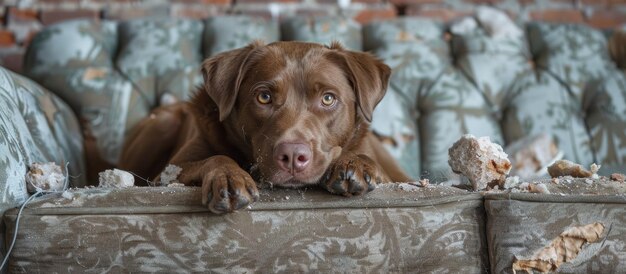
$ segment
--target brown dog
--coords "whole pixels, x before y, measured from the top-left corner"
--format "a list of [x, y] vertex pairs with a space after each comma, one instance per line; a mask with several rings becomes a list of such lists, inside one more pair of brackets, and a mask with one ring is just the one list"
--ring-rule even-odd
[[369, 54], [345, 50], [337, 42], [327, 46], [300, 42], [278, 42], [267, 45], [252, 43], [246, 47], [222, 53], [205, 61], [202, 66], [204, 84], [189, 102], [158, 108], [149, 118], [142, 121], [127, 140], [119, 166], [144, 177], [155, 178], [168, 162], [183, 168], [178, 180], [187, 185], [202, 185], [203, 204], [216, 213], [224, 213], [243, 208], [258, 198], [258, 190], [254, 179], [277, 186], [296, 187], [318, 183], [330, 192], [347, 196], [363, 194], [374, 189], [377, 183], [410, 180], [401, 170], [368, 128], [374, 108], [384, 96], [391, 69]]

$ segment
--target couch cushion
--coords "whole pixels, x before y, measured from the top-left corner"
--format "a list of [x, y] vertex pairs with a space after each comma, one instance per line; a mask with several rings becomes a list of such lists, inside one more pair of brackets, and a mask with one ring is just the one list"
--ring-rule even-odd
[[[160, 105], [166, 94], [178, 100], [186, 100], [202, 80], [199, 67], [204, 58], [223, 50], [240, 46], [255, 39], [271, 42], [277, 39], [278, 26], [264, 21], [235, 16], [216, 18], [205, 22], [194, 20], [178, 20], [166, 18], [141, 19], [121, 22], [105, 21], [98, 22], [83, 20], [68, 21], [45, 28], [33, 39], [25, 58], [25, 73], [67, 101], [77, 114], [86, 121], [85, 126], [96, 139], [100, 155], [110, 163], [116, 163], [126, 134], [140, 120], [148, 115], [152, 109]], [[239, 25], [255, 23], [257, 32], [251, 34], [247, 28], [233, 28], [229, 32], [231, 39], [225, 40], [229, 35], [220, 35], [216, 41], [215, 30], [220, 27], [217, 21]]]
[[[199, 188], [185, 187], [134, 188], [123, 190], [91, 189], [73, 190], [37, 199], [24, 210], [9, 267], [10, 273], [57, 272], [168, 272], [175, 268], [182, 271], [253, 272], [306, 272], [310, 271], [333, 272], [403, 272], [407, 271], [469, 273], [485, 272], [487, 266], [484, 238], [484, 214], [481, 196], [452, 188], [432, 186], [425, 188], [405, 184], [381, 186], [365, 196], [349, 198], [331, 195], [318, 189], [296, 190], [262, 190], [260, 199], [247, 210], [225, 215], [213, 215], [201, 206]], [[17, 209], [5, 214], [9, 232], [13, 232]]]
[[70, 181], [73, 186], [80, 187], [85, 185], [85, 177], [80, 175], [85, 174], [85, 166], [83, 157], [83, 141], [77, 120], [70, 108], [56, 96], [42, 88], [34, 82], [0, 67], [0, 214], [9, 208], [15, 207], [25, 201], [27, 197], [25, 176], [29, 166], [33, 163], [55, 162], [62, 166], [69, 162], [68, 170], [70, 176]]
[[85, 21], [71, 21], [49, 27], [35, 36], [25, 58], [24, 69], [27, 75], [52, 91], [66, 101], [85, 123], [83, 127], [96, 137], [98, 147], [102, 156], [108, 160], [116, 159], [123, 141], [124, 135], [128, 120], [135, 122], [146, 116], [150, 109], [140, 90], [117, 69], [115, 60], [118, 44], [117, 36], [118, 32], [117, 26], [114, 22], [103, 21], [98, 23]]
[[209, 18], [205, 20], [204, 32], [202, 36], [203, 40], [203, 47], [204, 57], [209, 57], [224, 51], [245, 46], [254, 40], [260, 40], [266, 43], [271, 43], [280, 39], [279, 27], [277, 21], [271, 20], [266, 20], [260, 17], [240, 16], [219, 16]]
[[393, 69], [386, 95], [375, 110], [372, 123], [372, 130], [379, 135], [385, 137], [385, 146], [413, 178], [419, 178], [422, 174], [422, 168], [420, 153], [421, 136], [417, 122], [420, 117], [420, 112], [416, 109], [418, 96], [432, 85], [443, 70], [449, 66], [449, 54], [447, 45], [443, 38], [444, 34], [444, 26], [434, 21], [416, 18], [403, 18], [398, 20], [380, 22], [369, 24], [364, 27], [364, 41], [365, 49], [374, 53], [385, 61]]
[[[506, 146], [525, 137], [548, 133], [554, 139], [565, 158], [586, 165], [596, 162], [625, 168], [626, 161], [624, 128], [626, 124], [624, 72], [618, 69], [608, 53], [606, 38], [601, 32], [585, 26], [541, 23], [529, 23], [525, 26], [497, 26], [496, 31], [509, 28], [509, 32], [497, 33], [487, 27], [489, 22], [476, 23], [486, 18], [477, 17], [465, 19], [450, 27], [448, 32], [430, 22], [404, 18], [390, 21], [372, 23], [365, 28], [364, 37], [366, 49], [374, 51], [392, 67], [393, 71], [388, 93], [375, 113], [373, 129], [384, 138], [392, 139], [390, 151], [397, 150], [396, 158], [402, 159], [418, 170], [411, 173], [441, 181], [454, 176], [447, 163], [447, 150], [460, 136], [467, 133], [479, 136], [490, 136], [492, 141]], [[416, 153], [412, 157], [405, 154]]]
[[100, 152], [111, 164], [116, 162], [126, 133], [160, 103], [166, 93], [180, 99], [186, 98], [201, 79], [196, 68], [204, 58], [225, 50], [241, 46], [256, 38], [269, 42], [279, 39], [328, 43], [333, 40], [340, 40], [350, 48], [372, 51], [393, 68], [387, 95], [375, 111], [372, 128], [385, 142], [388, 149], [413, 178], [425, 176], [440, 182], [454, 176], [447, 164], [447, 149], [462, 135], [468, 133], [479, 136], [489, 135], [493, 141], [505, 146], [525, 137], [547, 132], [555, 139], [565, 158], [585, 165], [595, 162], [622, 167], [626, 165], [626, 137], [623, 133], [626, 125], [624, 72], [618, 69], [608, 53], [606, 37], [600, 32], [585, 26], [560, 24], [530, 23], [524, 26], [507, 21], [514, 35], [495, 32], [484, 15], [462, 21], [474, 24], [449, 27], [425, 19], [407, 18], [371, 23], [363, 28], [349, 19], [334, 17], [309, 18], [305, 16], [284, 19], [280, 22], [244, 16], [215, 17], [205, 21], [162, 19], [145, 19], [121, 22], [104, 22], [74, 21], [48, 27], [35, 37], [26, 56], [25, 70], [27, 74], [67, 100], [96, 138]]
[[[246, 16], [219, 16], [202, 21], [196, 20], [178, 20], [170, 18], [155, 18], [116, 22], [107, 20], [98, 22], [83, 20], [68, 21], [45, 28], [33, 39], [25, 58], [25, 71], [27, 75], [53, 91], [68, 102], [73, 109], [86, 121], [85, 126], [96, 139], [99, 152], [104, 159], [111, 163], [116, 163], [126, 134], [140, 120], [148, 115], [152, 109], [159, 106], [166, 97], [185, 101], [202, 81], [199, 67], [203, 59], [223, 51], [240, 47], [255, 40], [261, 40], [269, 43], [280, 39], [279, 23], [270, 20]], [[281, 26], [285, 31], [281, 39], [329, 43], [333, 40], [340, 40], [350, 48], [361, 49], [360, 25], [351, 20], [329, 17], [303, 20], [299, 18], [285, 21]]]
[[361, 25], [351, 19], [332, 16], [322, 16], [314, 17], [300, 16], [286, 19], [281, 24], [281, 40], [290, 41], [303, 41], [327, 44], [327, 45], [334, 41], [339, 41], [347, 48], [353, 50], [362, 50], [362, 44]]
[[[55, 95], [45, 90], [32, 81], [0, 67], [0, 214], [4, 214], [5, 210], [21, 205], [28, 197], [25, 176], [30, 166], [34, 163], [55, 162], [63, 167], [67, 164], [69, 176], [69, 182], [72, 186], [80, 187], [85, 185], [85, 167], [83, 151], [83, 140], [78, 122], [71, 109]], [[4, 243], [5, 227], [3, 222], [0, 226], [0, 251], [4, 254], [5, 247]]]
[[570, 262], [563, 263], [557, 273], [622, 273], [626, 267], [626, 188], [626, 184], [603, 179], [590, 185], [588, 179], [575, 179], [571, 178], [560, 178], [559, 184], [546, 182], [550, 194], [513, 193], [489, 194], [485, 196], [485, 205], [487, 213], [487, 238], [489, 245], [489, 254], [492, 273], [513, 273], [512, 265], [515, 260], [533, 259], [534, 255], [569, 228], [583, 226], [598, 222], [605, 226], [599, 240], [582, 246], [582, 251]]

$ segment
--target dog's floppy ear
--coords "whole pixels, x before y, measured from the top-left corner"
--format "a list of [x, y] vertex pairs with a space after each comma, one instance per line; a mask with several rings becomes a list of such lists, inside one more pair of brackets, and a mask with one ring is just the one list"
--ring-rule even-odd
[[219, 120], [222, 121], [229, 115], [233, 108], [239, 91], [240, 86], [245, 74], [245, 64], [252, 52], [257, 48], [263, 45], [263, 42], [255, 41], [245, 47], [221, 53], [204, 61], [201, 69], [204, 80], [204, 89], [213, 101], [217, 104], [219, 112]]
[[368, 122], [371, 122], [374, 109], [381, 100], [386, 92], [387, 86], [391, 72], [391, 69], [381, 61], [368, 53], [345, 50], [338, 42], [333, 42], [329, 47], [332, 51], [329, 57], [342, 66], [354, 90], [356, 97], [358, 106], [361, 113]]

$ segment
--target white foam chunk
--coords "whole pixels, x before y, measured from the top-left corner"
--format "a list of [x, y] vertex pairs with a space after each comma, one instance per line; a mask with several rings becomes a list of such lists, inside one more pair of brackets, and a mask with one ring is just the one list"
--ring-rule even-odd
[[134, 176], [130, 173], [122, 170], [116, 169], [110, 169], [99, 173], [99, 187], [108, 188], [126, 188], [134, 186]]
[[59, 191], [63, 190], [65, 183], [66, 178], [62, 171], [60, 166], [53, 162], [49, 162], [47, 163], [33, 163], [30, 167], [25, 177], [26, 185], [27, 183], [27, 189], [30, 194], [36, 193], [38, 191]]
[[475, 190], [482, 190], [487, 188], [488, 184], [496, 184], [501, 185], [504, 183], [506, 176], [510, 171], [512, 166], [507, 154], [503, 150], [501, 146], [492, 142], [488, 136], [477, 138], [472, 135], [468, 134], [463, 136], [456, 142], [452, 146], [449, 150], [449, 158], [448, 162], [452, 170], [456, 173], [461, 174], [468, 178]]

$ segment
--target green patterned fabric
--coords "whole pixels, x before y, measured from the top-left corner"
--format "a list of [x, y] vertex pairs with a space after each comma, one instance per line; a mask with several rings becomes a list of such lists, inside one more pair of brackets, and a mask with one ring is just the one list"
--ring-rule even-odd
[[[485, 198], [485, 207], [487, 215], [487, 237], [491, 268], [491, 273], [514, 273], [511, 266], [515, 260], [531, 260], [535, 254], [549, 245], [552, 241], [569, 228], [589, 225], [597, 222], [603, 225], [604, 229], [596, 242], [582, 245], [582, 251], [570, 261], [562, 264], [558, 270], [551, 273], [624, 273], [626, 266], [626, 201], [623, 197], [626, 193], [626, 184], [614, 181], [600, 180], [591, 185], [583, 179], [568, 179], [571, 181], [555, 184], [545, 181], [549, 194], [519, 193], [488, 194]], [[517, 271], [518, 274], [526, 271]]]
[[[204, 58], [223, 50], [243, 45], [256, 38], [270, 42], [277, 39], [278, 27], [275, 23], [244, 17], [222, 17], [209, 20], [204, 24], [200, 21], [191, 20], [157, 19], [144, 19], [121, 22], [104, 21], [100, 22], [81, 20], [64, 22], [44, 29], [33, 40], [25, 58], [25, 69], [26, 74], [65, 99], [86, 123], [86, 127], [96, 137], [98, 148], [102, 157], [112, 163], [116, 163], [126, 133], [140, 120], [148, 115], [152, 109], [160, 105], [165, 96], [185, 100], [202, 80], [199, 67]], [[228, 34], [219, 34], [216, 41], [216, 33], [240, 24], [245, 25], [255, 25], [255, 33], [243, 27]]]
[[593, 29], [585, 25], [565, 24], [531, 23], [527, 26], [528, 39], [531, 51], [538, 67], [550, 73], [568, 88], [571, 96], [575, 96], [577, 100], [582, 100], [585, 85], [590, 82], [602, 78], [614, 63], [609, 56], [606, 36], [601, 31]]
[[[626, 76], [623, 71], [611, 70], [605, 74], [601, 80], [587, 84], [583, 108], [586, 109], [585, 121], [589, 131], [591, 140], [591, 146], [594, 151], [596, 161], [600, 163], [616, 165], [624, 165], [626, 162]], [[626, 168], [622, 168], [620, 172], [625, 172]]]
[[85, 186], [85, 165], [83, 157], [83, 141], [78, 122], [70, 108], [55, 95], [45, 90], [30, 80], [4, 69], [0, 67], [0, 214], [6, 210], [22, 203], [28, 198], [25, 179], [26, 172], [31, 164], [53, 162], [63, 167], [69, 162], [68, 169], [71, 185], [77, 187]]
[[150, 109], [140, 90], [119, 71], [114, 60], [118, 45], [118, 29], [115, 23], [104, 21], [99, 23], [86, 21], [70, 21], [62, 24], [52, 26], [45, 29], [35, 36], [25, 58], [24, 69], [27, 75], [52, 91], [65, 100], [86, 124], [84, 125], [95, 137], [102, 156], [113, 163], [119, 155], [124, 136], [124, 132], [128, 125], [127, 121], [138, 121], [147, 115]]
[[361, 26], [353, 20], [335, 17], [311, 17], [303, 16], [290, 18], [281, 23], [281, 40], [285, 40], [289, 41], [293, 40], [329, 44], [334, 41], [339, 41], [347, 48], [354, 50], [362, 50], [362, 43]]
[[240, 47], [252, 41], [299, 40], [326, 43], [337, 39], [350, 48], [371, 51], [393, 68], [387, 95], [375, 111], [372, 128], [385, 142], [386, 147], [412, 177], [426, 177], [440, 181], [454, 177], [447, 163], [447, 148], [463, 134], [485, 135], [504, 146], [525, 137], [546, 132], [554, 138], [565, 158], [587, 165], [593, 162], [614, 165], [625, 165], [626, 159], [624, 73], [616, 68], [608, 53], [606, 35], [586, 26], [531, 23], [525, 26], [511, 26], [520, 30], [510, 35], [495, 32], [484, 24], [476, 24], [460, 31], [429, 20], [408, 17], [372, 23], [362, 27], [353, 21], [335, 17], [306, 18], [302, 17], [287, 18], [281, 22], [246, 16], [220, 16], [201, 21], [165, 19], [144, 19], [122, 22], [108, 22], [71, 21], [47, 28], [35, 37], [27, 54], [25, 68], [27, 74], [66, 100], [79, 115], [96, 138], [102, 156], [112, 163], [116, 163], [125, 134], [154, 108], [160, 105], [165, 95], [184, 100], [201, 80], [198, 68], [202, 59], [226, 50]]
[[586, 165], [593, 163], [626, 167], [626, 89], [623, 71], [617, 69], [614, 61], [609, 57], [606, 37], [600, 32], [585, 26], [541, 23], [528, 23], [525, 33], [523, 26], [512, 26], [519, 30], [510, 34], [497, 34], [478, 23], [455, 32], [455, 25], [448, 33], [434, 23], [417, 19], [402, 18], [394, 21], [377, 22], [364, 27], [365, 48], [374, 52], [393, 68], [393, 73], [388, 92], [374, 118], [373, 129], [380, 135], [393, 139], [389, 148], [413, 176], [419, 175], [440, 181], [454, 177], [447, 163], [447, 149], [462, 135], [468, 133], [478, 136], [490, 136], [491, 140], [505, 146], [525, 137], [546, 133], [552, 136], [565, 158]]
[[[84, 186], [83, 149], [79, 126], [70, 109], [79, 116], [85, 130], [95, 135], [101, 156], [115, 164], [125, 136], [137, 122], [168, 99], [186, 100], [195, 85], [203, 81], [198, 67], [204, 58], [254, 41], [299, 40], [327, 43], [337, 39], [352, 49], [371, 51], [393, 68], [387, 95], [375, 110], [372, 129], [409, 174], [441, 182], [454, 176], [447, 164], [449, 146], [465, 133], [488, 137], [504, 146], [523, 138], [542, 133], [551, 134], [565, 158], [586, 165], [595, 162], [603, 165], [601, 174], [626, 171], [626, 76], [609, 54], [606, 35], [585, 26], [530, 23], [524, 26], [510, 25], [512, 36], [500, 33], [481, 16], [448, 26], [428, 20], [407, 17], [360, 26], [352, 20], [332, 17], [310, 18], [289, 18], [280, 22], [244, 16], [223, 16], [205, 20], [145, 19], [120, 22], [75, 20], [47, 27], [34, 38], [25, 57], [26, 74], [56, 94], [69, 105], [22, 77], [0, 69], [0, 156], [1, 210], [16, 206], [27, 197], [23, 176], [28, 165], [35, 161], [69, 162], [74, 185]], [[76, 190], [36, 201], [26, 212], [24, 230], [18, 231], [18, 242], [9, 267], [12, 272], [71, 271], [157, 272], [178, 269], [203, 271], [208, 268], [235, 267], [241, 271], [292, 272], [321, 270], [344, 271], [415, 272], [486, 273], [489, 262], [493, 273], [510, 272], [513, 255], [525, 257], [570, 226], [597, 221], [616, 224], [605, 246], [591, 246], [602, 255], [582, 257], [586, 263], [566, 267], [564, 272], [621, 272], [624, 263], [623, 210], [624, 184], [603, 181], [603, 185], [580, 180], [570, 184], [547, 184], [552, 194], [488, 193], [483, 207], [482, 195], [440, 186], [420, 187], [407, 184], [394, 187], [384, 186], [369, 195], [348, 199], [316, 191], [274, 190], [265, 193], [249, 210], [223, 216], [207, 215], [196, 188], [149, 188], [122, 190]], [[16, 217], [15, 210], [4, 216], [11, 228]], [[618, 52], [626, 52], [626, 44], [611, 45]], [[112, 256], [102, 258], [103, 250]]]
[[278, 22], [263, 19], [259, 17], [239, 16], [220, 16], [218, 17], [212, 17], [205, 20], [205, 26], [203, 36], [203, 47], [204, 57], [212, 56], [221, 52], [245, 46], [250, 42], [256, 40], [260, 40], [266, 43], [269, 43], [280, 40], [280, 34]]
[[[201, 83], [201, 76], [198, 70], [203, 55], [201, 49], [203, 24], [199, 21], [181, 20], [143, 19], [118, 23], [118, 47], [114, 62], [116, 67], [126, 79], [130, 80], [135, 88], [141, 93], [144, 103], [151, 107], [156, 106], [163, 95], [167, 93], [179, 99], [186, 99], [195, 86]], [[137, 107], [130, 105], [130, 109]]]
[[[102, 189], [84, 189], [69, 191], [64, 195], [49, 196], [34, 201], [21, 218], [22, 228], [18, 233], [18, 241], [12, 254], [8, 269], [10, 273], [64, 272], [97, 273], [103, 272], [130, 273], [186, 273], [193, 272], [242, 273], [313, 272], [354, 273], [404, 273], [408, 272], [443, 273], [482, 273], [488, 270], [487, 252], [484, 240], [484, 210], [481, 195], [443, 186], [424, 188], [412, 186], [410, 190], [404, 190], [393, 185], [387, 185], [365, 196], [349, 198], [331, 195], [320, 189], [309, 189], [305, 192], [293, 190], [265, 189], [260, 192], [260, 199], [247, 210], [225, 215], [213, 215], [200, 205], [201, 197], [199, 187], [157, 187], [120, 190]], [[13, 210], [5, 215], [11, 234], [17, 210]]]
[[391, 77], [386, 95], [375, 110], [372, 123], [372, 129], [378, 134], [390, 138], [391, 142], [385, 142], [387, 148], [412, 178], [419, 178], [423, 169], [420, 152], [424, 148], [420, 146], [421, 141], [420, 128], [417, 123], [422, 113], [417, 111], [418, 99], [435, 81], [439, 74], [449, 66], [449, 51], [443, 38], [444, 30], [443, 25], [432, 21], [414, 18], [405, 18], [395, 21], [388, 21], [366, 25], [364, 29], [364, 45], [366, 50], [373, 52], [394, 69]]

